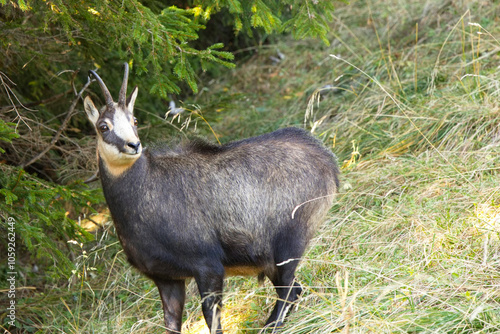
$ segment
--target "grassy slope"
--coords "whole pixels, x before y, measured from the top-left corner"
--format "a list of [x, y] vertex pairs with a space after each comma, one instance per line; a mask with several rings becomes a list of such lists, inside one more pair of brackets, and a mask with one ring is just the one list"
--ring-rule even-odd
[[[498, 171], [500, 133], [497, 129], [499, 83], [498, 78], [499, 42], [493, 37], [500, 36], [497, 19], [500, 8], [491, 1], [462, 2], [374, 0], [358, 1], [337, 10], [329, 47], [314, 41], [295, 41], [289, 38], [261, 50], [259, 54], [233, 71], [232, 75], [210, 84], [196, 101], [222, 141], [251, 136], [289, 125], [305, 126], [332, 147], [343, 167], [342, 188], [329, 220], [315, 238], [298, 271], [298, 279], [306, 289], [304, 295], [281, 333], [326, 333], [330, 332], [381, 333], [405, 332], [452, 333], [500, 332], [499, 218]], [[80, 273], [88, 273], [87, 280], [72, 282], [69, 295], [47, 297], [45, 302], [57, 304], [63, 299], [70, 307], [39, 308], [41, 319], [56, 319], [51, 323], [40, 320], [44, 332], [163, 333], [161, 303], [153, 285], [127, 265], [117, 245], [105, 248], [101, 245], [81, 259]], [[224, 326], [231, 333], [257, 333], [276, 298], [269, 283], [259, 287], [255, 279], [231, 278], [226, 283]], [[185, 328], [186, 333], [206, 332], [195, 287], [192, 282], [188, 289]], [[280, 64], [273, 64], [269, 59], [278, 49], [287, 56]], [[197, 129], [210, 133], [200, 120]], [[329, 85], [320, 96], [318, 89]], [[103, 240], [114, 240], [104, 233]]]
[[[497, 174], [498, 150], [498, 66], [500, 43], [493, 37], [499, 35], [496, 19], [500, 7], [488, 1], [467, 6], [442, 2], [378, 1], [355, 1], [349, 6], [337, 10], [330, 48], [313, 41], [292, 41], [288, 39], [261, 52], [259, 56], [236, 70], [232, 78], [219, 83], [231, 92], [246, 94], [247, 100], [236, 104], [232, 112], [223, 114], [226, 121], [215, 127], [223, 136], [248, 136], [281, 126], [305, 124], [333, 148], [343, 165], [343, 188], [330, 220], [319, 233], [300, 268], [298, 278], [308, 288], [296, 311], [282, 333], [369, 332], [499, 332], [500, 328], [499, 260]], [[268, 58], [277, 48], [288, 57], [278, 65], [271, 65]], [[317, 89], [330, 85], [319, 97]], [[338, 55], [341, 59], [331, 58], [330, 54]], [[228, 312], [230, 317], [240, 312]]]

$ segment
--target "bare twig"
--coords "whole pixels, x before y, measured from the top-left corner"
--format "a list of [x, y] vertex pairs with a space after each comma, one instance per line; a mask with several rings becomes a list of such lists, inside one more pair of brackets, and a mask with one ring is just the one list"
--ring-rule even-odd
[[98, 180], [99, 178], [99, 168], [93, 175], [84, 181], [85, 184], [87, 184]]
[[38, 160], [46, 154], [49, 150], [53, 148], [56, 143], [59, 139], [62, 133], [65, 129], [70, 120], [74, 113], [77, 104], [82, 95], [91, 83], [92, 81], [89, 77], [87, 82], [80, 91], [75, 98], [72, 103], [68, 111], [66, 116], [58, 130], [47, 147], [34, 157], [30, 160], [21, 166], [24, 168], [32, 164]]
[[[19, 102], [20, 106], [24, 107], [25, 108], [14, 93], [8, 84], [4, 80], [4, 76], [11, 84], [15, 85], [15, 83], [4, 73], [0, 71], [0, 81], [5, 90], [6, 93], [10, 102], [11, 102], [12, 106], [18, 116], [14, 119], [19, 119], [19, 121], [22, 121], [30, 130], [31, 132], [31, 129], [22, 116], [20, 115], [14, 102], [11, 95], [12, 94], [15, 99]], [[17, 125], [16, 128], [17, 130]]]

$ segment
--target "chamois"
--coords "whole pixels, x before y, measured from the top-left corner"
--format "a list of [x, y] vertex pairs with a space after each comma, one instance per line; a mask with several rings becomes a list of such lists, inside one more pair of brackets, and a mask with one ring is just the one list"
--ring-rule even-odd
[[98, 111], [88, 95], [84, 101], [85, 112], [97, 131], [97, 150], [100, 177], [104, 193], [118, 236], [129, 262], [157, 284], [162, 302], [167, 333], [180, 333], [185, 296], [185, 279], [195, 278], [202, 301], [202, 310], [207, 324], [213, 333], [221, 334], [220, 311], [222, 304], [223, 279], [227, 275], [257, 275], [262, 279], [266, 276], [272, 281], [279, 297], [266, 323], [267, 328], [281, 327], [289, 309], [303, 290], [295, 280], [294, 273], [309, 241], [331, 206], [339, 185], [339, 170], [333, 154], [307, 132], [297, 128], [284, 128], [271, 133], [222, 145], [215, 145], [199, 140], [172, 150], [167, 148], [143, 149], [137, 133], [137, 121], [132, 114], [138, 90], [136, 86], [127, 99], [128, 64], [125, 64], [125, 72], [117, 104], [102, 80], [94, 71], [89, 71], [99, 84], [107, 104]]

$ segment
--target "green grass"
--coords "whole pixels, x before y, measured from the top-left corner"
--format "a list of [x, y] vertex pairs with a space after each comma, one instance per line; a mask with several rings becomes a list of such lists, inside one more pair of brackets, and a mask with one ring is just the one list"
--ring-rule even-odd
[[[258, 54], [223, 77], [205, 86], [203, 93], [185, 104], [194, 103], [222, 142], [254, 135], [291, 125], [312, 129], [337, 155], [342, 168], [342, 187], [328, 220], [321, 228], [299, 267], [297, 278], [305, 292], [280, 333], [500, 333], [500, 189], [498, 185], [500, 160], [498, 118], [500, 30], [497, 17], [500, 7], [494, 1], [468, 2], [469, 9], [455, 1], [443, 7], [439, 1], [353, 1], [337, 10], [329, 47], [313, 40], [297, 41], [287, 37], [275, 44], [263, 47]], [[45, 333], [163, 333], [161, 302], [153, 284], [135, 272], [126, 262], [109, 226], [76, 262], [79, 266], [70, 287], [45, 296], [35, 295], [20, 312], [35, 313], [32, 326]], [[255, 279], [231, 278], [226, 283], [224, 326], [231, 333], [258, 333], [271, 309], [276, 297], [269, 282], [259, 287]], [[195, 285], [189, 284], [184, 327], [186, 333], [206, 333]], [[188, 132], [195, 130], [213, 139], [213, 134], [204, 121], [193, 114]], [[273, 64], [269, 59], [278, 50], [287, 56], [280, 64]]]

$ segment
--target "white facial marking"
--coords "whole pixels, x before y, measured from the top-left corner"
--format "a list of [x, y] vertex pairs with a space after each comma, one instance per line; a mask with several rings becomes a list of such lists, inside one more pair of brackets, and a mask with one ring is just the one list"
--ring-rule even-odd
[[127, 143], [132, 142], [130, 143], [135, 143], [139, 141], [139, 139], [136, 135], [134, 131], [133, 127], [130, 121], [126, 115], [124, 111], [120, 110], [117, 108], [114, 114], [113, 119], [113, 130], [117, 136], [124, 140]]
[[99, 153], [108, 160], [110, 159], [114, 161], [120, 160], [119, 159], [119, 155], [121, 154], [116, 146], [114, 145], [109, 144], [103, 141], [99, 141], [98, 146], [99, 144]]

